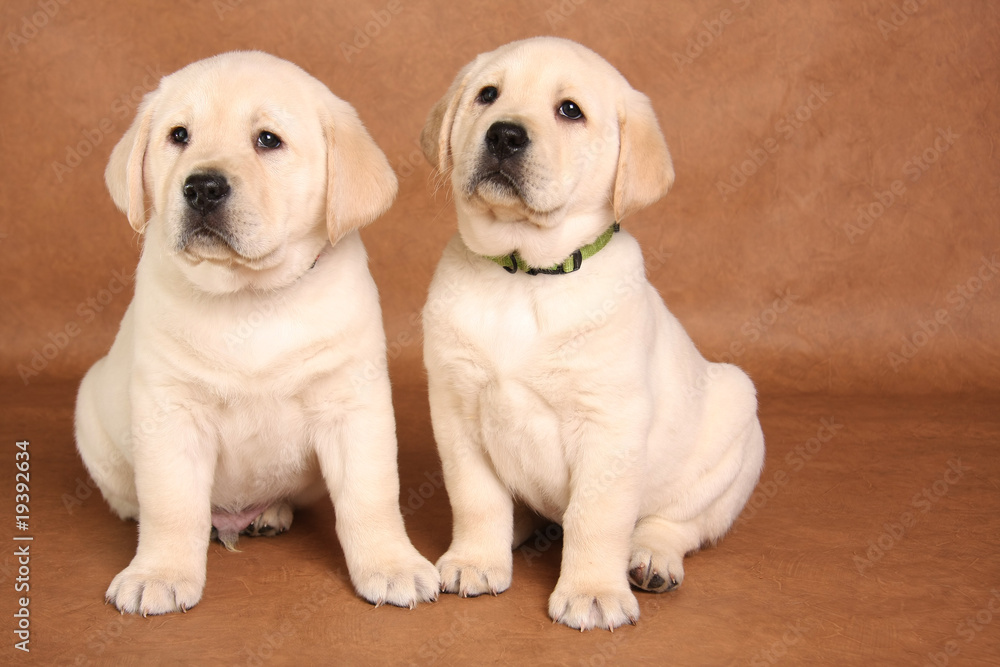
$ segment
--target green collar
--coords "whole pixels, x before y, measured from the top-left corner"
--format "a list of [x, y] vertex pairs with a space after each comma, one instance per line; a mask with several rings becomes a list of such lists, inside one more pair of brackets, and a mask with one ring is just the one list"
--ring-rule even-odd
[[582, 265], [583, 260], [593, 256], [607, 245], [614, 233], [619, 232], [620, 224], [616, 222], [592, 243], [578, 249], [561, 263], [545, 268], [530, 267], [516, 251], [504, 256], [491, 256], [485, 257], [501, 266], [509, 273], [516, 273], [519, 269], [530, 275], [545, 274], [562, 274], [571, 273], [579, 269]]

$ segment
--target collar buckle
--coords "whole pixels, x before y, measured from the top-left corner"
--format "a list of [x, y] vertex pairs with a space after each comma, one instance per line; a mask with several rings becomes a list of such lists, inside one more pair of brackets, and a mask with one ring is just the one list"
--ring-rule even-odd
[[529, 275], [556, 275], [572, 273], [580, 269], [584, 259], [589, 258], [605, 247], [615, 233], [621, 229], [617, 221], [592, 243], [576, 250], [562, 263], [546, 268], [529, 267], [515, 250], [508, 255], [486, 257], [492, 261], [498, 264], [506, 271], [511, 274], [516, 273], [519, 268]]

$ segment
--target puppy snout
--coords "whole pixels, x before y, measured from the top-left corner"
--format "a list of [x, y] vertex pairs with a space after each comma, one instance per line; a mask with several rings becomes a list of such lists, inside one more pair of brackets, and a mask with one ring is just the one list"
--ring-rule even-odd
[[185, 181], [182, 189], [185, 199], [190, 207], [204, 215], [210, 213], [223, 201], [230, 191], [230, 187], [226, 178], [219, 172], [203, 172], [189, 175]]
[[505, 121], [499, 121], [492, 124], [488, 129], [485, 136], [487, 148], [491, 154], [499, 160], [504, 160], [516, 154], [527, 146], [530, 142], [527, 132], [521, 125]]

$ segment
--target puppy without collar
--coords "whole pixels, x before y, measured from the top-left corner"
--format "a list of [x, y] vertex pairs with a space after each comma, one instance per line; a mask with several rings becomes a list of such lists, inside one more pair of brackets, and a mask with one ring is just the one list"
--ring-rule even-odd
[[738, 367], [706, 362], [645, 277], [642, 254], [634, 238], [617, 226], [624, 218], [662, 198], [675, 178], [670, 157], [648, 98], [633, 89], [610, 64], [579, 44], [557, 38], [537, 38], [513, 43], [481, 55], [461, 70], [447, 94], [431, 111], [421, 138], [427, 160], [451, 178], [459, 231], [446, 248], [432, 282], [424, 312], [425, 352], [433, 426], [453, 513], [452, 545], [438, 562], [444, 590], [469, 596], [504, 591], [511, 583], [515, 501], [564, 526], [561, 574], [549, 601], [550, 617], [573, 628], [614, 627], [637, 620], [640, 608], [628, 584], [657, 593], [681, 584], [683, 555], [723, 536], [743, 507], [759, 476], [765, 452], [753, 384]]
[[329, 494], [336, 506], [336, 528], [357, 593], [371, 602], [407, 606], [435, 598], [440, 583], [436, 569], [416, 552], [406, 535], [398, 505], [395, 428], [388, 378], [384, 371], [372, 379], [366, 368], [384, 368], [385, 344], [377, 293], [357, 229], [371, 222], [391, 205], [397, 190], [396, 176], [351, 107], [294, 64], [259, 52], [233, 52], [194, 63], [169, 76], [143, 100], [132, 125], [112, 152], [105, 178], [114, 201], [144, 238], [132, 300], [109, 354], [94, 365], [82, 381], [77, 401], [76, 443], [87, 468], [115, 513], [140, 521], [136, 557], [111, 583], [106, 598], [122, 611], [155, 614], [189, 609], [200, 600], [205, 580], [207, 549], [212, 528], [231, 547], [239, 533], [273, 535], [291, 525], [291, 507]]

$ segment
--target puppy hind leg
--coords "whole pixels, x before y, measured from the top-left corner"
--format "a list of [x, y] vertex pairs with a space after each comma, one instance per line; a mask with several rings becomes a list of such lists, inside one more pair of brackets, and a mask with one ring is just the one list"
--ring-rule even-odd
[[[100, 489], [104, 498], [112, 510], [123, 520], [137, 520], [139, 515], [139, 507], [135, 488], [133, 467], [115, 450], [108, 458], [95, 464], [87, 464], [88, 470]], [[107, 474], [97, 473], [98, 466], [104, 466]]]
[[759, 479], [764, 459], [764, 438], [759, 422], [755, 419], [741, 436], [742, 440], [741, 446], [743, 457], [742, 466], [729, 488], [702, 514], [700, 521], [704, 542], [717, 543], [729, 530], [745, 506]]
[[[139, 512], [134, 469], [101, 421], [97, 400], [93, 368], [84, 379], [79, 390], [75, 416], [75, 438], [78, 451], [88, 472], [112, 510], [123, 519], [137, 519]], [[125, 432], [124, 437], [130, 437]]]
[[266, 507], [257, 507], [239, 512], [213, 510], [211, 539], [220, 542], [228, 551], [239, 552], [236, 546], [241, 535], [252, 537], [272, 537], [280, 534], [291, 526], [293, 515], [292, 504], [285, 499]]
[[725, 535], [744, 506], [759, 478], [764, 456], [764, 439], [756, 412], [756, 402], [753, 387], [746, 375], [735, 366], [718, 365], [722, 372], [708, 397], [711, 414], [711, 429], [703, 438], [708, 450], [722, 453], [717, 464], [698, 480], [692, 491], [676, 509], [687, 506], [681, 521], [668, 508], [639, 520], [633, 534], [629, 578], [633, 585], [644, 590], [662, 592], [676, 588], [683, 580], [683, 557], [707, 542], [716, 542]]
[[717, 542], [729, 529], [745, 505], [757, 482], [763, 466], [765, 449], [763, 435], [757, 415], [756, 392], [748, 376], [739, 368], [726, 364], [715, 364], [716, 377], [706, 397], [706, 429], [703, 433], [702, 447], [707, 451], [719, 453], [719, 463], [697, 483], [706, 492], [706, 496], [713, 499], [700, 513], [697, 521], [701, 529], [701, 537], [704, 542]]
[[663, 592], [675, 589], [682, 583], [684, 576], [683, 559], [686, 554], [697, 549], [701, 545], [700, 532], [697, 526], [689, 522], [682, 523], [671, 521], [661, 516], [651, 515], [638, 520], [632, 535], [630, 563], [628, 569], [629, 582], [637, 588], [651, 592]]
[[239, 534], [251, 537], [271, 537], [276, 536], [286, 531], [291, 527], [294, 516], [294, 508], [312, 505], [328, 493], [325, 483], [320, 479], [291, 497], [281, 500], [269, 506], [255, 517], [251, 523]]
[[293, 517], [293, 508], [290, 502], [283, 500], [269, 506], [266, 510], [258, 515], [253, 521], [241, 534], [253, 537], [272, 537], [283, 533], [291, 526]]

